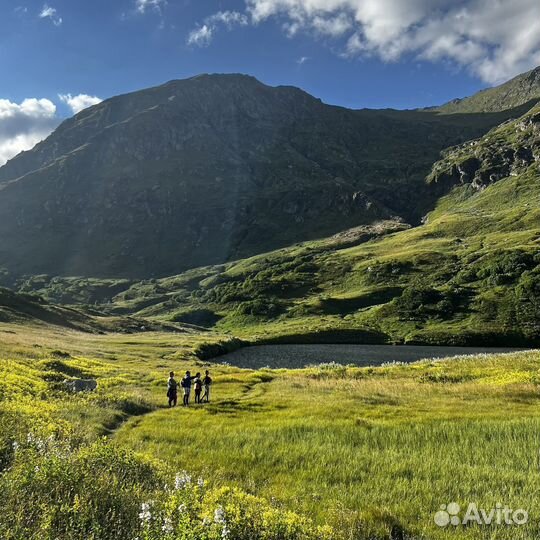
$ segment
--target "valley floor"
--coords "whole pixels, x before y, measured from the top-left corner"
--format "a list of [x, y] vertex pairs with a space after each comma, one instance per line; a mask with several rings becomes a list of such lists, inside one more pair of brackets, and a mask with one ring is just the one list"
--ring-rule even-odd
[[[38, 430], [89, 442], [106, 433], [118, 446], [205, 478], [213, 486], [232, 485], [262, 497], [277, 506], [331, 525], [342, 538], [482, 538], [535, 539], [540, 533], [539, 475], [540, 411], [540, 351], [434, 360], [372, 368], [356, 368], [333, 365], [294, 370], [248, 370], [217, 364], [210, 367], [215, 380], [213, 403], [170, 410], [165, 407], [165, 381], [169, 370], [204, 369], [207, 364], [194, 357], [193, 350], [202, 343], [217, 342], [221, 337], [210, 333], [163, 334], [159, 333], [92, 335], [37, 326], [3, 325], [0, 329], [0, 417], [3, 421], [2, 440], [24, 438], [27, 432]], [[497, 503], [528, 510], [530, 517], [527, 525], [442, 528], [434, 524], [433, 513], [453, 501], [465, 508], [473, 501], [480, 508], [493, 509]], [[68, 377], [96, 377], [100, 386], [95, 394], [68, 396], [61, 388], [61, 379]], [[17, 422], [7, 421], [15, 414]]]

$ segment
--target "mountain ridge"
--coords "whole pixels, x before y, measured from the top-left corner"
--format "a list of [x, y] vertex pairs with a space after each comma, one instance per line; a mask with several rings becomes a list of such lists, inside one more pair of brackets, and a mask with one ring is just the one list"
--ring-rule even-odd
[[449, 114], [425, 111], [353, 110], [326, 104], [297, 87], [269, 87], [251, 76], [234, 74], [202, 75], [111, 98], [64, 121], [50, 137], [0, 168], [0, 264], [14, 275], [39, 274], [139, 278], [172, 275], [190, 268], [226, 262], [383, 220], [398, 220], [415, 225], [447, 189], [445, 183], [426, 185], [425, 177], [443, 149], [478, 136], [522, 111], [520, 107], [499, 113]]
[[[104, 309], [116, 314], [134, 313], [141, 317], [207, 326], [258, 342], [365, 342], [453, 345], [489, 345], [538, 346], [540, 342], [540, 258], [537, 251], [540, 234], [540, 209], [538, 196], [540, 183], [540, 105], [517, 120], [503, 124], [476, 141], [451, 149], [433, 166], [430, 182], [449, 182], [449, 190], [423, 225], [411, 229], [397, 222], [383, 222], [321, 240], [301, 244], [217, 266], [196, 269], [163, 279], [119, 283], [90, 281], [89, 286], [81, 287], [79, 281], [43, 278], [26, 281], [21, 290], [54, 296], [56, 290], [73, 300], [98, 288], [107, 295], [102, 301]], [[475, 159], [472, 169], [460, 166]]]
[[500, 85], [482, 90], [472, 96], [454, 99], [440, 106], [431, 108], [446, 114], [476, 112], [496, 112], [522, 105], [529, 102], [531, 109], [540, 99], [540, 66], [527, 72], [523, 73]]

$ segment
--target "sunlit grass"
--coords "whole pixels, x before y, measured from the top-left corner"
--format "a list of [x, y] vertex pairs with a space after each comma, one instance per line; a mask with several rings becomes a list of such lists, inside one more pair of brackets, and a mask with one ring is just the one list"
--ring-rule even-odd
[[[233, 485], [323, 523], [334, 525], [346, 539], [388, 538], [397, 530], [431, 539], [446, 538], [450, 535], [434, 525], [433, 514], [441, 504], [454, 501], [464, 505], [471, 501], [489, 509], [497, 502], [529, 510], [532, 519], [527, 527], [499, 530], [496, 538], [527, 539], [535, 537], [540, 513], [538, 454], [540, 443], [540, 352], [477, 356], [370, 368], [325, 366], [296, 370], [246, 370], [216, 364], [210, 367], [215, 381], [212, 404], [169, 410], [165, 403], [165, 381], [169, 370], [204, 369], [205, 365], [192, 354], [195, 346], [221, 337], [208, 334], [89, 335], [37, 327], [3, 327], [0, 355], [1, 416], [10, 421], [15, 440], [32, 431], [88, 442], [105, 433], [121, 446], [203, 477], [213, 486]], [[69, 377], [71, 372], [98, 379], [98, 391], [88, 395], [68, 395], [58, 387], [58, 378]], [[492, 538], [493, 529], [460, 528], [458, 538]]]
[[[217, 483], [232, 483], [316, 517], [321, 522], [337, 519], [350, 534], [358, 525], [379, 535], [397, 523], [412, 534], [426, 534], [428, 538], [446, 538], [433, 523], [432, 516], [440, 504], [455, 501], [464, 504], [472, 501], [489, 508], [499, 501], [538, 513], [537, 491], [540, 487], [537, 450], [540, 439], [540, 400], [536, 383], [540, 357], [539, 352], [418, 363], [413, 365], [376, 368], [342, 368], [268, 372], [268, 379], [257, 383], [250, 373], [216, 380], [216, 402], [208, 406], [157, 412], [128, 422], [116, 436], [119, 441], [147, 455], [154, 455], [209, 476]], [[498, 538], [528, 538], [515, 531], [500, 531]], [[461, 531], [459, 538], [478, 538], [479, 530]], [[533, 520], [526, 534], [530, 534], [538, 522]]]

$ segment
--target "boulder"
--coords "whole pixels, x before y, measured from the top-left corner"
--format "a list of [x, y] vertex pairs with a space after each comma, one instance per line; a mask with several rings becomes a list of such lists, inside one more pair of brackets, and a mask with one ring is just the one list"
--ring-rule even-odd
[[94, 379], [73, 379], [69, 380], [67, 379], [63, 381], [63, 383], [68, 391], [75, 393], [84, 392], [88, 392], [96, 390], [97, 386], [97, 381]]

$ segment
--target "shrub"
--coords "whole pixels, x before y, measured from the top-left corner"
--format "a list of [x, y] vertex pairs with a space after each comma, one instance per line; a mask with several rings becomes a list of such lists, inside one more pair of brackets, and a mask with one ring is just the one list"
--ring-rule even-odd
[[516, 316], [518, 324], [527, 337], [535, 339], [540, 339], [540, 273], [530, 272], [525, 272], [522, 276], [515, 291], [516, 299]]
[[366, 280], [367, 284], [385, 284], [398, 282], [400, 278], [410, 273], [413, 265], [408, 261], [404, 262], [404, 261], [393, 260], [382, 263], [377, 263], [371, 266], [367, 269]]
[[205, 327], [213, 327], [221, 318], [221, 316], [208, 309], [185, 309], [176, 313], [171, 317], [171, 321], [176, 322], [190, 324]]
[[18, 540], [22, 538], [39, 538], [45, 540], [73, 540], [82, 538], [94, 540], [113, 540], [125, 534], [130, 535], [137, 530], [140, 502], [158, 486], [158, 478], [152, 465], [102, 442], [76, 450], [69, 449], [66, 445], [51, 439], [42, 439], [30, 436], [21, 442], [11, 469], [0, 481], [0, 487], [3, 495], [0, 501], [0, 537], [4, 540]]
[[487, 261], [483, 261], [478, 266], [476, 270], [477, 278], [486, 280], [488, 285], [502, 285], [516, 282], [524, 272], [533, 268], [536, 264], [532, 254], [523, 252], [519, 250], [508, 252], [495, 252]]
[[401, 295], [394, 301], [397, 309], [400, 314], [408, 318], [412, 318], [425, 317], [434, 310], [428, 310], [428, 306], [435, 304], [443, 299], [443, 295], [438, 291], [432, 288], [417, 286], [411, 286], [404, 289]]
[[185, 471], [175, 476], [157, 464], [143, 459], [103, 441], [97, 442], [90, 446], [73, 449], [51, 437], [44, 439], [30, 435], [14, 449], [15, 457], [11, 469], [0, 478], [0, 539], [5, 540], [35, 539], [44, 540], [111, 540], [120, 538], [150, 540], [329, 540], [334, 537], [330, 528], [314, 526], [308, 518], [269, 505], [265, 500], [228, 487], [207, 489], [202, 479], [194, 481]]
[[258, 297], [250, 301], [239, 303], [237, 310], [238, 314], [270, 319], [275, 317], [282, 313], [283, 309], [279, 304], [276, 299]]

